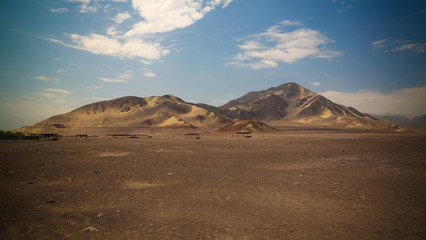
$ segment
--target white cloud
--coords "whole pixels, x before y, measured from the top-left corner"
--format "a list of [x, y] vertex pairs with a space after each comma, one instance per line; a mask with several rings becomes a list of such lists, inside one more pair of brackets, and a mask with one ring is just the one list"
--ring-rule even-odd
[[124, 83], [128, 81], [124, 79], [114, 78], [116, 79], [111, 78], [99, 77], [99, 81], [100, 80], [104, 82], [111, 83]]
[[108, 35], [115, 36], [119, 34], [121, 32], [117, 31], [117, 26], [112, 26], [106, 29], [106, 32]]
[[36, 76], [32, 78], [42, 81], [49, 82], [58, 82], [61, 80], [58, 78], [51, 78], [44, 76]]
[[62, 13], [69, 12], [69, 9], [65, 8], [52, 8], [51, 7], [50, 12], [55, 13]]
[[282, 25], [293, 26], [303, 26], [303, 23], [297, 20], [285, 20], [281, 22]]
[[147, 77], [154, 77], [158, 76], [154, 73], [150, 72], [146, 73], [144, 73], [144, 76]]
[[134, 25], [131, 30], [126, 33], [126, 36], [138, 36], [148, 34], [167, 32], [172, 31], [176, 29], [188, 27], [197, 21], [203, 18], [205, 14], [215, 9], [215, 7], [222, 4], [223, 8], [229, 5], [232, 1], [226, 0], [213, 0], [209, 1], [191, 0], [133, 0], [132, 3], [133, 8], [137, 10], [139, 14], [144, 20]]
[[[218, 6], [227, 7], [233, 0], [132, 0], [132, 7], [143, 19], [143, 21], [138, 22], [129, 28], [127, 32], [117, 31], [117, 25], [132, 17], [129, 12], [118, 13], [113, 19], [116, 24], [105, 29], [106, 35], [98, 34], [90, 34], [86, 36], [77, 34], [66, 34], [68, 41], [49, 37], [43, 39], [72, 48], [87, 51], [94, 54], [107, 55], [123, 58], [135, 58], [158, 59], [170, 53], [169, 48], [172, 46], [165, 47], [161, 45], [162, 38], [154, 34], [162, 33], [189, 26], [204, 17], [204, 15], [213, 10]], [[81, 3], [80, 12], [95, 12], [102, 7], [101, 3], [107, 0], [67, 0], [71, 2]], [[125, 2], [125, 0], [111, 0], [117, 2]]]
[[88, 36], [83, 36], [75, 34], [71, 34], [70, 37], [75, 45], [70, 45], [58, 40], [53, 40], [62, 45], [78, 49], [88, 51], [95, 54], [116, 56], [122, 58], [133, 58], [138, 57], [150, 59], [158, 59], [170, 53], [170, 50], [163, 48], [160, 43], [145, 42], [141, 39], [133, 38], [122, 40], [111, 38], [101, 35], [95, 34], [91, 34]]
[[328, 91], [321, 93], [320, 94], [337, 103], [353, 107], [362, 112], [379, 114], [386, 113], [418, 114], [426, 114], [426, 105], [424, 104], [426, 101], [426, 86], [421, 87], [417, 87], [401, 89], [390, 93], [384, 93], [368, 90], [362, 90], [355, 92], [350, 92]]
[[132, 70], [127, 70], [127, 71], [121, 74], [116, 78], [113, 78], [99, 77], [99, 81], [100, 80], [104, 82], [111, 83], [123, 83], [128, 82], [128, 80], [132, 78]]
[[150, 61], [142, 60], [140, 62], [147, 65], [151, 65], [152, 63]]
[[233, 0], [224, 0], [223, 3], [223, 4], [222, 8], [226, 8]]
[[313, 82], [312, 85], [315, 86], [319, 86], [320, 84], [320, 82]]
[[49, 88], [45, 89], [50, 92], [58, 93], [63, 95], [67, 95], [71, 94], [71, 91], [66, 90], [62, 89], [58, 89]]
[[114, 20], [116, 24], [120, 24], [127, 20], [131, 18], [131, 16], [127, 11], [123, 13], [119, 13], [115, 16]]
[[325, 44], [333, 43], [335, 41], [328, 38], [318, 31], [307, 28], [302, 28], [288, 32], [283, 32], [281, 29], [281, 25], [299, 25], [298, 21], [284, 21], [279, 25], [275, 25], [269, 28], [266, 32], [245, 37], [245, 42], [241, 45], [237, 46], [243, 51], [232, 58], [234, 59], [226, 64], [233, 65], [237, 67], [250, 67], [256, 69], [277, 67], [279, 63], [286, 63], [291, 64], [305, 58], [326, 58], [330, 59], [341, 55], [342, 52], [330, 50], [324, 47]]
[[74, 2], [81, 3], [80, 8], [80, 12], [83, 13], [94, 13], [96, 12], [102, 7], [101, 4], [99, 4], [97, 0], [92, 1], [90, 0], [67, 0], [70, 2]]
[[[109, 37], [97, 34], [91, 34], [88, 36], [84, 36], [76, 34], [70, 34], [69, 37], [73, 43], [67, 43], [61, 40], [50, 38], [43, 38], [46, 40], [68, 47], [90, 52], [94, 54], [115, 56], [117, 57], [130, 59], [135, 58], [158, 59], [170, 53], [170, 50], [165, 48], [158, 42], [146, 42], [139, 38], [131, 38], [119, 39], [115, 37]], [[113, 35], [117, 34], [117, 32], [110, 31], [109, 34]]]

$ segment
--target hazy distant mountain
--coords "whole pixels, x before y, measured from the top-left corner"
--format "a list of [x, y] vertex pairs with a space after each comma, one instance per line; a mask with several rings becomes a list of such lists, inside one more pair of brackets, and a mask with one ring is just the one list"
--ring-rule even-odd
[[37, 126], [54, 126], [58, 127], [62, 125], [65, 127], [200, 127], [208, 129], [221, 127], [233, 123], [230, 119], [224, 117], [190, 103], [185, 102], [180, 98], [170, 95], [166, 95], [161, 97], [156, 96], [144, 98], [136, 97], [124, 97], [116, 99], [89, 104], [74, 110], [68, 113], [51, 117], [34, 125]]
[[219, 107], [228, 117], [241, 119], [262, 121], [274, 125], [286, 125], [290, 123], [296, 123], [338, 127], [363, 128], [397, 128], [390, 126], [386, 126], [392, 123], [379, 120], [369, 115], [362, 113], [351, 107], [347, 107], [333, 102], [324, 97], [313, 92], [293, 82], [256, 92], [251, 92], [237, 99], [231, 101]]
[[370, 114], [376, 117], [380, 118], [397, 123], [404, 124], [414, 125], [417, 126], [426, 127], [426, 114], [424, 115], [414, 116], [402, 114], [384, 114], [380, 115], [374, 114]]

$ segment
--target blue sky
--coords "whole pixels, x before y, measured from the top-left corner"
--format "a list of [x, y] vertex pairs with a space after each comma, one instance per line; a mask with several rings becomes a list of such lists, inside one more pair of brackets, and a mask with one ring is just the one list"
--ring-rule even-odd
[[339, 103], [354, 107], [363, 112], [384, 113], [425, 114], [426, 110], [426, 5], [426, 1], [324, 0], [30, 0], [2, 0], [0, 4], [0, 51], [0, 129], [13, 129], [25, 125], [30, 125], [56, 114], [61, 114], [88, 103], [125, 96], [148, 96], [172, 94], [190, 102], [200, 102], [219, 106], [250, 91], [262, 90], [289, 82], [296, 82]]

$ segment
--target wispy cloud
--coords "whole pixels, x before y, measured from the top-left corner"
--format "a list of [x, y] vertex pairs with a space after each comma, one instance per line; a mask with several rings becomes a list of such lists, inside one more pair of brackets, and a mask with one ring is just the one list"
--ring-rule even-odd
[[320, 84], [320, 82], [313, 82], [312, 85], [315, 86], [319, 86]]
[[415, 16], [426, 14], [426, 10], [422, 9], [424, 10], [417, 11], [419, 12], [414, 13]]
[[100, 78], [98, 79], [104, 82], [111, 83], [124, 83], [128, 82], [128, 80], [132, 78], [132, 72], [134, 71], [129, 70], [127, 71], [115, 78], [98, 77]]
[[114, 20], [116, 24], [120, 24], [124, 22], [126, 20], [130, 19], [131, 17], [131, 15], [126, 11], [127, 12], [119, 13], [115, 16], [113, 20]]
[[66, 90], [62, 89], [50, 88], [45, 89], [50, 92], [58, 93], [63, 95], [67, 95], [71, 94], [71, 91]]
[[44, 92], [34, 92], [33, 94], [34, 96], [39, 98], [39, 100], [44, 98], [45, 99], [46, 99], [52, 104], [64, 103], [69, 95], [73, 93], [72, 92], [67, 90], [55, 88], [46, 88]]
[[112, 78], [99, 77], [99, 81], [100, 80], [104, 82], [111, 83], [124, 83], [128, 81], [124, 79]]
[[303, 23], [298, 20], [285, 20], [281, 22], [282, 25], [293, 26], [303, 26]]
[[55, 99], [59, 98], [61, 97], [57, 95], [57, 94], [49, 92], [42, 92], [44, 93], [40, 93], [40, 95], [46, 98]]
[[69, 9], [65, 8], [52, 8], [51, 7], [50, 12], [55, 13], [64, 13], [69, 12]]
[[157, 75], [156, 74], [151, 72], [144, 73], [144, 76], [147, 77], [156, 77]]
[[58, 78], [52, 78], [45, 76], [34, 76], [36, 77], [32, 77], [35, 79], [46, 82], [56, 82], [56, 83], [60, 81], [60, 79]]
[[339, 10], [338, 8], [337, 13], [341, 14], [345, 12], [346, 9], [350, 9], [354, 8], [354, 4], [358, 2], [358, 0], [329, 0], [332, 2], [338, 4]]
[[57, 69], [57, 73], [62, 73], [67, 72], [70, 70], [68, 69]]
[[371, 43], [371, 45], [374, 49], [384, 51], [385, 53], [394, 52], [408, 51], [416, 53], [424, 53], [425, 51], [426, 43], [416, 42], [418, 43], [413, 43], [412, 41], [406, 40], [396, 40], [380, 39], [382, 40], [375, 41]]
[[422, 43], [418, 42], [420, 43], [409, 43], [399, 46], [396, 47], [392, 50], [396, 52], [405, 51], [409, 51], [417, 53], [424, 53], [425, 51], [425, 49], [426, 43]]
[[100, 101], [111, 100], [109, 98], [105, 98], [92, 96], [93, 97], [85, 98], [86, 100], [95, 101]]
[[424, 104], [426, 101], [426, 85], [421, 87], [405, 88], [388, 93], [384, 93], [376, 91], [366, 90], [362, 90], [354, 92], [350, 92], [328, 91], [320, 93], [322, 95], [337, 103], [338, 103], [354, 107], [362, 112], [379, 114], [386, 113], [420, 114], [426, 114], [426, 105]]
[[70, 2], [75, 2], [81, 4], [80, 7], [80, 12], [83, 13], [94, 13], [98, 11], [102, 6], [97, 0], [67, 0]]
[[97, 85], [90, 85], [92, 86], [88, 86], [87, 88], [89, 91], [93, 91], [99, 89], [103, 88], [102, 87]]
[[324, 45], [335, 42], [318, 31], [307, 28], [302, 28], [291, 31], [284, 32], [282, 29], [283, 25], [288, 26], [299, 26], [301, 23], [297, 21], [284, 21], [279, 24], [271, 27], [265, 32], [248, 36], [243, 39], [244, 41], [242, 45], [238, 45], [242, 52], [233, 57], [231, 61], [226, 64], [238, 67], [249, 67], [253, 69], [272, 68], [277, 67], [281, 63], [291, 64], [305, 58], [319, 58], [330, 59], [342, 55], [342, 52], [327, 49]]
[[378, 49], [385, 48], [387, 45], [388, 40], [386, 39], [382, 39], [375, 41], [371, 43], [371, 46], [376, 49]]

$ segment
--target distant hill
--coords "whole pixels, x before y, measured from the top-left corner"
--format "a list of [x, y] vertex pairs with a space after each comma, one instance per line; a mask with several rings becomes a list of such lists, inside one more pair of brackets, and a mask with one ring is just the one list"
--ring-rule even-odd
[[218, 115], [211, 111], [186, 102], [179, 98], [171, 95], [166, 95], [161, 97], [157, 96], [144, 98], [136, 97], [124, 97], [111, 100], [98, 102], [86, 105], [76, 109], [68, 113], [54, 116], [33, 125], [32, 127], [65, 129], [87, 127], [106, 127], [110, 128], [117, 127], [135, 127], [180, 128], [193, 128], [216, 129], [233, 123], [233, 121], [225, 117]]
[[225, 112], [226, 116], [233, 118], [238, 118], [246, 120], [255, 120], [265, 122], [272, 126], [277, 125], [300, 124], [322, 126], [327, 126], [345, 128], [376, 129], [382, 129], [403, 130], [402, 126], [394, 126], [395, 124], [390, 123], [360, 112], [354, 108], [335, 103], [326, 98], [307, 89], [295, 83], [291, 82], [261, 91], [250, 92], [239, 98], [231, 101], [218, 108]]
[[373, 116], [397, 123], [402, 124], [407, 124], [417, 126], [426, 127], [426, 114], [424, 115], [413, 116], [409, 115], [401, 114], [384, 114], [380, 115], [374, 114], [370, 114]]
[[273, 126], [283, 126], [296, 125], [306, 127], [348, 128], [393, 131], [405, 131], [404, 127], [385, 120], [379, 119], [360, 112], [353, 108], [335, 103], [295, 83], [287, 83], [277, 87], [273, 87], [266, 90], [248, 93], [241, 97], [231, 101], [221, 107], [216, 107], [201, 103], [197, 104], [186, 102], [174, 95], [155, 96], [143, 98], [131, 96], [105, 101], [97, 102], [80, 107], [68, 113], [54, 116], [33, 125], [14, 130], [24, 132], [49, 132], [56, 131], [64, 134], [79, 131], [83, 128], [87, 131], [95, 129], [98, 133], [107, 128], [111, 131], [115, 128], [119, 128], [115, 131], [121, 131], [125, 128], [132, 128], [127, 131], [138, 131], [145, 128], [168, 129], [185, 128], [200, 129], [219, 132], [240, 131], [270, 132], [277, 130]]
[[236, 120], [235, 123], [226, 126], [216, 130], [215, 132], [218, 133], [224, 133], [245, 132], [254, 132], [259, 133], [274, 132], [277, 130], [276, 129], [264, 123], [256, 121], [250, 120]]

